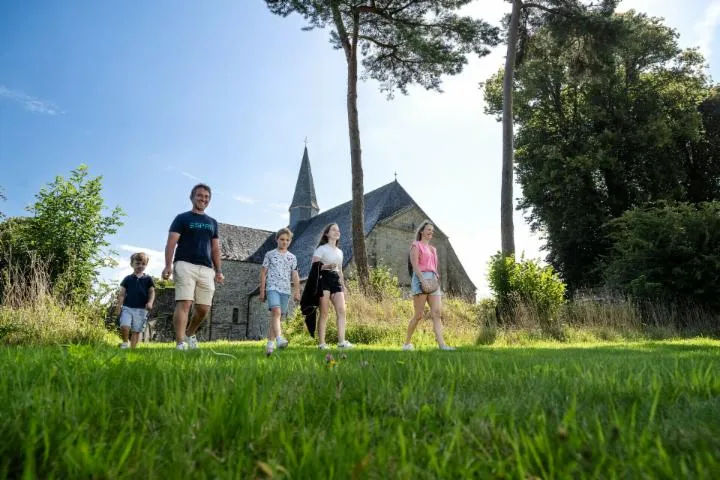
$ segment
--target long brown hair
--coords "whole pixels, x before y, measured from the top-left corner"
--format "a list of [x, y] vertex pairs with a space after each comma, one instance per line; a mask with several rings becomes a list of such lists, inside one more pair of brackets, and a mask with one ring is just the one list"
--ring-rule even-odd
[[320, 246], [328, 243], [328, 235], [330, 228], [334, 225], [339, 227], [340, 226], [336, 223], [330, 223], [324, 228], [317, 246], [320, 247]]
[[420, 225], [417, 231], [416, 232], [415, 239], [416, 241], [420, 241], [422, 237], [422, 234], [425, 228], [429, 225], [434, 227], [434, 224], [429, 220], [424, 220]]

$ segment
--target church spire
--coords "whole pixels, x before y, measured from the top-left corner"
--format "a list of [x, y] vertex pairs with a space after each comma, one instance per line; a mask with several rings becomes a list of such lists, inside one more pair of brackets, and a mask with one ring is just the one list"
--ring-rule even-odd
[[300, 221], [315, 217], [319, 212], [319, 208], [317, 203], [310, 163], [306, 143], [304, 151], [293, 197], [289, 210], [290, 216], [290, 222], [289, 226], [292, 230]]

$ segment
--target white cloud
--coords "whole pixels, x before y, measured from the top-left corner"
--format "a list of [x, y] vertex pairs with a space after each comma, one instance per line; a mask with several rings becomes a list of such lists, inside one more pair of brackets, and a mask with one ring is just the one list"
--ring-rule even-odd
[[194, 180], [201, 181], [201, 179], [187, 172], [183, 171], [182, 170], [181, 174], [189, 178]]
[[278, 210], [285, 210], [285, 211], [289, 210], [290, 205], [287, 203], [283, 203], [279, 202], [281, 203], [270, 203], [269, 206], [271, 209]]
[[284, 220], [289, 220], [289, 213], [281, 213], [283, 214], [279, 214], [279, 217], [283, 219]]
[[52, 102], [39, 99], [26, 94], [17, 90], [12, 90], [0, 84], [0, 98], [6, 98], [21, 103], [25, 109], [32, 112], [50, 115], [55, 115], [64, 113], [57, 105]]
[[714, 0], [709, 3], [699, 21], [694, 25], [694, 31], [697, 36], [697, 44], [706, 59], [710, 58], [712, 54], [711, 46], [717, 34], [718, 28], [720, 24], [720, 0]]
[[249, 197], [240, 195], [233, 195], [232, 198], [237, 201], [244, 204], [254, 204], [255, 200]]

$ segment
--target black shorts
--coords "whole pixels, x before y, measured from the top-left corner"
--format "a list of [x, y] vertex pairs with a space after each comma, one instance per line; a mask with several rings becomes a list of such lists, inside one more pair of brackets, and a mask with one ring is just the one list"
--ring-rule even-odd
[[325, 291], [329, 291], [331, 295], [335, 293], [343, 292], [343, 287], [340, 281], [339, 273], [334, 271], [328, 270], [321, 272], [321, 284], [323, 292]]

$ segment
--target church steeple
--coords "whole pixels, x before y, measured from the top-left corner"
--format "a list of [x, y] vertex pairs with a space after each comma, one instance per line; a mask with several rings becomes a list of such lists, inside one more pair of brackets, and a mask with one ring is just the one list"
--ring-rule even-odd
[[289, 209], [290, 219], [289, 227], [292, 229], [301, 221], [314, 217], [319, 213], [319, 208], [317, 203], [312, 174], [308, 155], [307, 144], [304, 149], [301, 165], [291, 205]]

